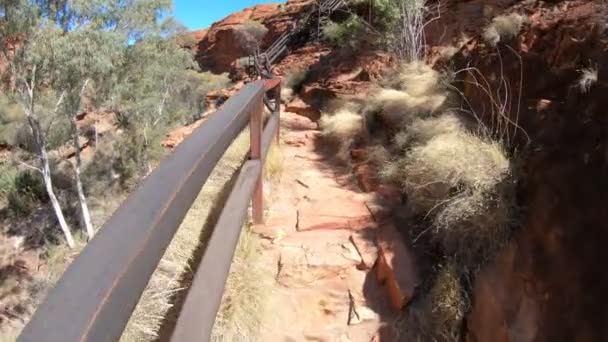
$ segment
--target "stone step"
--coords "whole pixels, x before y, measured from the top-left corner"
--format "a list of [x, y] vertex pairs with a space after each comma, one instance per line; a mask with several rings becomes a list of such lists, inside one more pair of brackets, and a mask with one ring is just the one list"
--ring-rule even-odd
[[339, 232], [322, 234], [311, 232], [296, 233], [285, 238], [278, 243], [281, 246], [276, 281], [283, 286], [293, 288], [309, 287], [320, 282], [344, 279], [349, 273], [351, 269], [355, 269], [361, 263], [361, 259], [355, 247], [349, 240], [348, 232]]
[[347, 229], [356, 230], [373, 227], [376, 225], [372, 214], [364, 201], [355, 201], [337, 197], [332, 200], [312, 200], [301, 204], [298, 210], [297, 231]]
[[384, 284], [388, 294], [392, 306], [395, 311], [400, 311], [407, 305], [413, 296], [416, 288], [420, 283], [420, 280], [413, 252], [410, 247], [406, 245], [403, 237], [392, 224], [386, 224], [378, 229], [377, 243], [378, 249], [378, 258], [376, 266], [377, 280]]

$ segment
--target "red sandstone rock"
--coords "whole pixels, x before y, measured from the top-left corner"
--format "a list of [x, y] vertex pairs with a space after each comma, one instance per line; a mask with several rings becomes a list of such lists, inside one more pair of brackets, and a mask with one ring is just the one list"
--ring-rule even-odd
[[298, 223], [297, 227], [298, 231], [325, 229], [362, 229], [367, 227], [374, 226], [375, 223], [371, 214], [364, 202], [360, 201], [350, 201], [343, 199], [335, 198], [333, 201], [323, 200], [307, 202], [302, 205], [298, 212]]
[[291, 0], [284, 4], [273, 3], [256, 5], [235, 13], [213, 24], [209, 29], [194, 31], [179, 37], [178, 41], [183, 47], [192, 49], [201, 68], [217, 73], [229, 72], [234, 61], [239, 58], [247, 55], [246, 51], [240, 46], [235, 33], [239, 26], [248, 21], [257, 21], [266, 26], [269, 30], [262, 44], [263, 47], [268, 46], [286, 30], [289, 26], [293, 24], [303, 8], [310, 6], [312, 0]]
[[286, 105], [285, 110], [286, 111], [294, 113], [308, 118], [313, 121], [317, 121], [320, 117], [320, 112], [316, 109], [315, 109], [310, 105], [302, 100], [298, 98]]
[[376, 266], [377, 276], [379, 281], [383, 282], [387, 290], [393, 309], [399, 311], [409, 302], [413, 295], [415, 289], [420, 283], [418, 272], [413, 253], [405, 243], [403, 238], [393, 225], [383, 225], [378, 232], [378, 260]]
[[354, 246], [356, 247], [357, 251], [361, 257], [361, 264], [357, 267], [362, 270], [369, 270], [373, 267], [376, 262], [378, 255], [378, 251], [377, 247], [375, 243], [376, 237], [375, 229], [365, 229], [351, 233], [350, 239]]
[[355, 174], [358, 184], [361, 189], [366, 192], [372, 192], [378, 187], [377, 172], [374, 166], [367, 163], [360, 163], [355, 165], [353, 170]]

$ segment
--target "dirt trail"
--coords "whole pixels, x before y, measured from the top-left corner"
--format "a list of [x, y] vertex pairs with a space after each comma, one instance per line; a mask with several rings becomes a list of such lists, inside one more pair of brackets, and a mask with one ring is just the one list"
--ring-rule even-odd
[[386, 290], [378, 282], [374, 265], [378, 254], [375, 242], [378, 226], [368, 208], [374, 200], [374, 194], [361, 192], [346, 168], [332, 165], [330, 159], [316, 148], [319, 135], [315, 123], [304, 117], [291, 113], [283, 113], [281, 120], [281, 141], [284, 158], [284, 176], [278, 188], [272, 190], [273, 198], [267, 202], [266, 225], [254, 227], [254, 231], [265, 238], [263, 261], [271, 272], [275, 272], [275, 281], [271, 286], [269, 309], [262, 325], [261, 341], [389, 341], [379, 336], [390, 330], [386, 325], [394, 319]]

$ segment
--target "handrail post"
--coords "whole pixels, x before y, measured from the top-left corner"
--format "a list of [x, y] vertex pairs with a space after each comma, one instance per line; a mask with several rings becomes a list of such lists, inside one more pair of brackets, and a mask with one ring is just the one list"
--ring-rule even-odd
[[282, 83], [282, 79], [281, 81], [276, 88], [275, 99], [275, 106], [277, 114], [279, 121], [279, 125], [277, 126], [276, 135], [276, 142], [278, 146], [280, 143], [280, 126], [281, 106], [281, 99]]
[[[262, 138], [263, 122], [262, 118], [264, 102], [260, 101], [255, 110], [250, 114], [250, 145], [251, 151], [250, 158], [253, 160], [261, 160], [261, 164], [263, 165], [262, 154]], [[258, 178], [252, 198], [252, 218], [254, 224], [263, 224], [263, 167]]]

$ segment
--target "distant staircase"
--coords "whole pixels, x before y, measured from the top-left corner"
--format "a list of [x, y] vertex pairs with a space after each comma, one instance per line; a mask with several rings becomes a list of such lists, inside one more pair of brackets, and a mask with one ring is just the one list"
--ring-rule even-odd
[[249, 65], [253, 66], [249, 72], [251, 78], [255, 79], [258, 77], [265, 79], [273, 78], [272, 67], [287, 50], [295, 38], [306, 32], [314, 32], [315, 39], [321, 38], [323, 28], [330, 22], [330, 17], [333, 12], [346, 5], [345, 0], [317, 0], [302, 16], [291, 28], [285, 32], [270, 45], [265, 51], [256, 53], [252, 56], [249, 56]]

